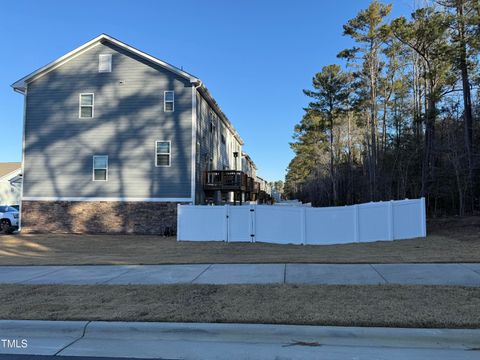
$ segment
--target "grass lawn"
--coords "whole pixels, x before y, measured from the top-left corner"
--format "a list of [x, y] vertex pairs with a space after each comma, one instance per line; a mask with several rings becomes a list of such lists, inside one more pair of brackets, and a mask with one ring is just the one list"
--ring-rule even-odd
[[296, 324], [353, 326], [461, 328], [480, 328], [480, 288], [452, 286], [399, 286], [395, 285], [365, 286], [223, 285], [161, 285], [157, 286], [143, 285], [129, 286], [109, 285], [80, 286], [70, 285], [0, 285], [0, 319], [84, 320], [198, 322]]
[[480, 216], [475, 217], [453, 218], [428, 221], [428, 238], [388, 242], [362, 243], [335, 245], [310, 246], [257, 243], [189, 242], [177, 242], [175, 238], [143, 235], [81, 235], [59, 234], [0, 235], [0, 265], [49, 265], [54, 264], [63, 265], [86, 264], [172, 264], [195, 263], [364, 263], [465, 262], [480, 262]]

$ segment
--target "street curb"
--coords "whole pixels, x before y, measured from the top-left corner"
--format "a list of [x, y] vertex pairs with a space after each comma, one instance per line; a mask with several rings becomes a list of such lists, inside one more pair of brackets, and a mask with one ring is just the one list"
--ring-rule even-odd
[[394, 347], [429, 348], [469, 349], [480, 347], [480, 329], [430, 329], [408, 328], [382, 328], [294, 325], [244, 324], [192, 323], [127, 322], [77, 321], [42, 321], [20, 320], [0, 320], [0, 338], [27, 338], [32, 345], [27, 352], [18, 351], [17, 353], [42, 354], [51, 354], [70, 349], [69, 344], [81, 345], [82, 341], [99, 340], [103, 343], [118, 340], [148, 342], [163, 340], [167, 341], [177, 339], [180, 334], [184, 338], [191, 338], [196, 341], [215, 342], [221, 341], [238, 342], [289, 344], [293, 342], [317, 342], [323, 345], [346, 346], [371, 346]]
[[[8, 346], [3, 340], [0, 344], [0, 354], [25, 354], [48, 355], [53, 355], [82, 337], [85, 327], [89, 321], [48, 321], [26, 320], [0, 320], [0, 339], [4, 340], [15, 341], [13, 346]], [[22, 346], [22, 340], [25, 340], [25, 347]]]
[[133, 322], [109, 322], [93, 321], [86, 327], [85, 338], [110, 339], [132, 338], [146, 340], [167, 339], [180, 333], [184, 336], [191, 336], [200, 341], [215, 341], [219, 339], [233, 341], [240, 338], [244, 341], [247, 337], [253, 342], [283, 342], [287, 344], [293, 340], [310, 342], [315, 341], [325, 345], [367, 345], [383, 344], [381, 346], [403, 346], [437, 348], [480, 348], [480, 329], [438, 329], [404, 328], [356, 327], [293, 325], [250, 324], [226, 323], [185, 323]]

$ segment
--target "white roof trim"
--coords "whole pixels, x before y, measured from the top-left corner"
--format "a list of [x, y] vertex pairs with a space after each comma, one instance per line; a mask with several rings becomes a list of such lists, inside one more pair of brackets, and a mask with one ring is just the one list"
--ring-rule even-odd
[[193, 82], [201, 81], [198, 78], [176, 67], [128, 45], [106, 34], [101, 34], [90, 41], [42, 67], [33, 72], [12, 84], [11, 86], [17, 91], [23, 93], [28, 82], [38, 78], [48, 73], [48, 72], [72, 59], [77, 54], [84, 51], [101, 42], [106, 40], [121, 48], [128, 50], [128, 51], [137, 55], [169, 70]]
[[232, 135], [236, 138], [240, 145], [244, 145], [244, 142], [237, 131], [233, 125], [227, 117], [223, 112], [220, 107], [216, 101], [212, 96], [207, 88], [206, 88], [202, 82], [200, 88], [198, 89], [199, 93], [210, 106], [214, 109], [217, 114], [232, 133]]
[[19, 168], [12, 171], [11, 172], [4, 175], [0, 177], [0, 181], [9, 180], [21, 174], [21, 167], [19, 167]]

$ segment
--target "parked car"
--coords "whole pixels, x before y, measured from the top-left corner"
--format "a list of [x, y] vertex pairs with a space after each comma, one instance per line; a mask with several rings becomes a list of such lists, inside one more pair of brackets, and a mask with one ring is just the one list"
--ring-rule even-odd
[[0, 207], [0, 231], [9, 234], [18, 229], [19, 211], [15, 208], [11, 206], [4, 205]]

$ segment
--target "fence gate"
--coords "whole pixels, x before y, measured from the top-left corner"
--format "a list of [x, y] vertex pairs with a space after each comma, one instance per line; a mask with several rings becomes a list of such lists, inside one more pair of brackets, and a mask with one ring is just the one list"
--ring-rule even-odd
[[226, 205], [227, 211], [227, 241], [232, 242], [238, 241], [243, 242], [255, 241], [255, 229], [254, 225], [255, 217], [254, 215], [255, 209], [253, 206], [230, 206]]

